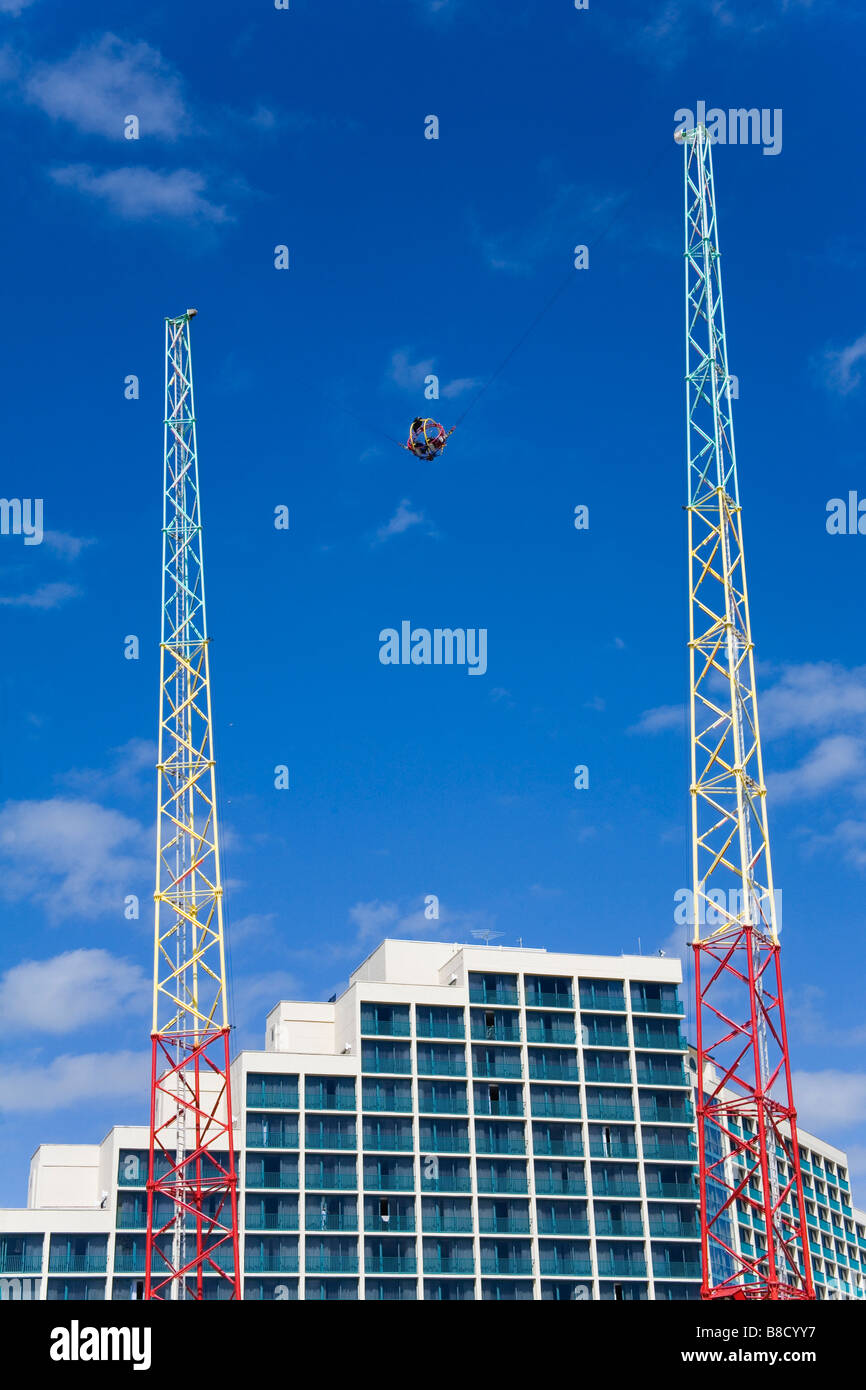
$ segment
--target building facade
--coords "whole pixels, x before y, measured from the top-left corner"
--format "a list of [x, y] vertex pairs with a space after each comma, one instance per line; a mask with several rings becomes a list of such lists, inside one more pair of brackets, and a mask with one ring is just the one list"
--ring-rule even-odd
[[[356, 969], [345, 992], [329, 1003], [280, 1002], [267, 1017], [265, 1050], [240, 1052], [232, 1067], [244, 1299], [258, 1300], [614, 1300], [698, 1298], [701, 1286], [693, 1083], [683, 1029], [679, 961], [655, 957], [556, 954], [538, 950], [387, 940]], [[116, 1126], [99, 1146], [42, 1145], [32, 1160], [27, 1209], [0, 1211], [0, 1297], [135, 1299], [143, 1295], [146, 1214], [147, 1128]], [[820, 1155], [822, 1177], [814, 1188], [815, 1236], [845, 1245], [844, 1266], [834, 1243], [832, 1269], [860, 1297], [866, 1266], [866, 1218], [848, 1206], [844, 1155], [804, 1136], [809, 1174]]]

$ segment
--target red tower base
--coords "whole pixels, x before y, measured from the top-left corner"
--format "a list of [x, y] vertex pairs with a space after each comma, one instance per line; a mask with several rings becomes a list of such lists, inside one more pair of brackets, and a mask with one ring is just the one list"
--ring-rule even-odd
[[228, 1028], [208, 1032], [152, 1034], [152, 1066], [146, 1250], [145, 1299], [241, 1299], [237, 1206], [237, 1181], [233, 1141]]

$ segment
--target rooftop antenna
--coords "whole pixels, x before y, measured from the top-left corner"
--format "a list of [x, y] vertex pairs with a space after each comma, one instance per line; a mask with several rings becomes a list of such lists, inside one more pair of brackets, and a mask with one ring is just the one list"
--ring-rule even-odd
[[503, 935], [504, 933], [490, 929], [471, 929], [471, 935], [483, 941], [485, 945], [489, 945], [492, 939]]

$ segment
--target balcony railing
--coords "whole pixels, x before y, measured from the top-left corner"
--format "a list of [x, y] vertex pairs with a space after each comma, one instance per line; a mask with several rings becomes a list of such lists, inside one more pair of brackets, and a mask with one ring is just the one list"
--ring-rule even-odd
[[566, 1045], [577, 1040], [577, 1034], [570, 1024], [562, 1024], [556, 1029], [545, 1029], [541, 1023], [527, 1023], [527, 1042], [547, 1042], [554, 1047], [561, 1042]]
[[114, 1274], [145, 1274], [145, 1252], [143, 1248], [136, 1252], [115, 1251], [114, 1260]]
[[592, 1273], [591, 1263], [588, 1256], [576, 1256], [571, 1258], [551, 1257], [547, 1252], [543, 1244], [539, 1249], [539, 1255], [540, 1271], [542, 1276], [559, 1275], [570, 1277], [591, 1277]]
[[[447, 1193], [464, 1193], [472, 1191], [469, 1174], [459, 1175], [437, 1177], [422, 1177], [422, 1191], [426, 1193], [442, 1192]], [[479, 1191], [484, 1190], [479, 1185]]]
[[634, 1036], [635, 1046], [639, 1048], [653, 1048], [684, 1051], [688, 1045], [679, 1030], [668, 1031], [653, 1028], [635, 1021], [634, 1026]]
[[245, 1219], [245, 1225], [247, 1230], [264, 1230], [297, 1231], [299, 1226], [297, 1214], [269, 1213], [247, 1208]]
[[282, 1131], [265, 1131], [248, 1129], [246, 1143], [248, 1149], [289, 1150], [298, 1150], [298, 1130]]
[[674, 1261], [666, 1260], [654, 1255], [653, 1260], [653, 1273], [655, 1278], [696, 1279], [701, 1279], [701, 1268], [700, 1261]]
[[419, 1054], [418, 1061], [418, 1074], [424, 1076], [466, 1077], [465, 1057], [449, 1058], [424, 1057]]
[[510, 1257], [504, 1257], [481, 1253], [481, 1275], [532, 1275], [531, 1255]]
[[565, 990], [561, 992], [537, 989], [527, 986], [526, 995], [526, 1008], [544, 1008], [573, 1009], [575, 1005], [572, 990]]
[[42, 1265], [42, 1252], [38, 1254], [6, 1254], [0, 1258], [0, 1274], [5, 1275], [36, 1274], [41, 1273]]
[[268, 1109], [297, 1110], [299, 1103], [299, 1093], [297, 1089], [287, 1090], [281, 1087], [272, 1085], [248, 1085], [247, 1090], [246, 1104], [248, 1109]]
[[486, 1216], [482, 1213], [479, 1217], [479, 1231], [483, 1234], [501, 1234], [505, 1235], [516, 1234], [529, 1234], [531, 1229], [529, 1218], [526, 1214], [508, 1217]]
[[529, 1077], [533, 1080], [546, 1080], [575, 1082], [579, 1080], [579, 1072], [576, 1063], [565, 1063], [546, 1060], [535, 1053], [529, 1052]]
[[322, 1130], [308, 1130], [306, 1134], [306, 1149], [311, 1150], [357, 1150], [357, 1138], [354, 1130], [350, 1132]]
[[411, 1113], [412, 1109], [412, 1101], [411, 1094], [404, 1097], [375, 1097], [365, 1098], [363, 1102], [364, 1111], [374, 1112]]
[[414, 1211], [399, 1215], [392, 1215], [386, 1220], [378, 1212], [374, 1215], [369, 1213], [365, 1214], [365, 1231], [370, 1232], [379, 1232], [386, 1234], [393, 1232], [404, 1233], [412, 1233], [416, 1230]]
[[538, 1234], [548, 1236], [589, 1236], [589, 1223], [587, 1218], [574, 1218], [560, 1217], [556, 1218], [539, 1216], [538, 1229]]
[[658, 1085], [685, 1086], [689, 1084], [682, 1067], [674, 1068], [651, 1067], [646, 1065], [638, 1057], [636, 1069], [638, 1085]]
[[306, 1094], [306, 1110], [349, 1111], [354, 1111], [356, 1107], [354, 1094], [328, 1093], [321, 1090], [310, 1088]]
[[650, 1236], [655, 1237], [678, 1238], [699, 1238], [700, 1230], [697, 1220], [688, 1222], [658, 1213], [650, 1213], [649, 1220]]
[[660, 1159], [686, 1161], [697, 1161], [697, 1153], [695, 1148], [687, 1144], [680, 1144], [667, 1140], [654, 1140], [650, 1137], [643, 1137], [643, 1153], [646, 1159]]
[[671, 1015], [683, 1015], [685, 1006], [682, 1001], [674, 999], [654, 999], [632, 995], [632, 1012], [637, 1013], [651, 1013]]
[[585, 1081], [589, 1083], [617, 1083], [625, 1085], [630, 1084], [631, 1078], [628, 1066], [618, 1067], [612, 1064], [605, 1064], [584, 1060]]
[[561, 1157], [582, 1157], [584, 1152], [579, 1130], [575, 1129], [573, 1139], [565, 1138], [552, 1139], [547, 1136], [533, 1136], [533, 1147], [536, 1155], [545, 1155]]
[[626, 1158], [634, 1158], [638, 1155], [635, 1141], [610, 1139], [606, 1145], [602, 1138], [590, 1138], [590, 1156], [596, 1158], [609, 1158], [613, 1159]]
[[473, 1075], [477, 1078], [506, 1079], [515, 1079], [520, 1078], [522, 1074], [520, 1057], [516, 1054], [512, 1056], [494, 1059], [474, 1057], [473, 1062]]
[[495, 1193], [513, 1194], [525, 1194], [528, 1189], [528, 1181], [526, 1175], [502, 1175], [479, 1172], [477, 1178], [478, 1193], [487, 1194]]
[[523, 1136], [502, 1135], [476, 1132], [476, 1151], [481, 1154], [523, 1155], [526, 1151], [526, 1144]]
[[547, 1195], [586, 1195], [586, 1179], [581, 1176], [570, 1177], [565, 1179], [559, 1176], [554, 1176], [543, 1174], [537, 1174], [535, 1180], [535, 1189], [538, 1194]]
[[433, 1217], [428, 1215], [422, 1217], [423, 1234], [457, 1234], [472, 1233], [473, 1227], [471, 1215], [459, 1215], [443, 1216], [439, 1214]]
[[580, 1010], [594, 1010], [624, 1012], [626, 1007], [624, 995], [601, 990], [594, 990], [583, 987], [580, 990]]
[[248, 1165], [245, 1184], [247, 1190], [257, 1189], [276, 1190], [296, 1190], [298, 1186], [298, 1173], [297, 1168], [291, 1171], [269, 1172], [260, 1167], [255, 1167]]
[[532, 1095], [531, 1102], [532, 1116], [568, 1118], [573, 1119], [581, 1119], [581, 1113], [579, 1099], [574, 1100]]
[[624, 1100], [600, 1098], [588, 1092], [587, 1097], [587, 1118], [594, 1120], [633, 1120], [634, 1116], [633, 1106], [630, 1100]]
[[474, 1274], [474, 1261], [472, 1256], [457, 1256], [449, 1257], [425, 1252], [423, 1258], [423, 1269], [425, 1274]]
[[361, 1026], [361, 1036], [381, 1036], [404, 1037], [410, 1036], [410, 1020], [401, 1018], [386, 1021], [362, 1017]]
[[632, 1179], [614, 1178], [606, 1178], [594, 1173], [592, 1179], [594, 1196], [640, 1197], [640, 1190], [637, 1177]]
[[409, 1191], [414, 1190], [415, 1182], [413, 1173], [404, 1174], [396, 1173], [390, 1175], [377, 1173], [364, 1173], [364, 1188], [371, 1191]]
[[323, 1173], [312, 1171], [308, 1166], [306, 1176], [306, 1187], [311, 1190], [358, 1190], [357, 1175], [352, 1173], [328, 1172]]
[[521, 1040], [519, 1027], [499, 1022], [492, 1025], [487, 1025], [473, 1016], [471, 1024], [471, 1040], [476, 1041], [495, 1041], [511, 1043], [519, 1043]]
[[599, 1254], [598, 1259], [598, 1272], [600, 1277], [645, 1277], [647, 1272], [645, 1259], [637, 1256], [627, 1259], [615, 1259]]
[[[357, 1231], [359, 1225], [357, 1216], [326, 1213], [324, 1221], [320, 1212], [307, 1212], [305, 1224], [306, 1231], [347, 1232]], [[248, 1216], [246, 1224], [248, 1229], [252, 1228]], [[285, 1229], [297, 1229], [297, 1222], [294, 1227], [288, 1227]]]
[[419, 1018], [417, 1024], [417, 1038], [426, 1040], [430, 1039], [461, 1040], [465, 1039], [465, 1028], [462, 1018], [438, 1023], [430, 1021], [423, 1021]]
[[256, 1251], [245, 1253], [244, 1266], [246, 1273], [298, 1273], [298, 1256], [296, 1252], [283, 1254], [269, 1251], [264, 1252]]
[[365, 1131], [363, 1135], [363, 1145], [366, 1150], [407, 1152], [413, 1150], [413, 1136], [411, 1130], [407, 1132], [399, 1131], [382, 1131], [375, 1133]]
[[388, 1057], [382, 1057], [366, 1055], [362, 1056], [362, 1069], [364, 1073], [380, 1074], [391, 1074], [402, 1075], [412, 1073], [411, 1056], [399, 1054]]
[[696, 1184], [664, 1181], [656, 1175], [646, 1174], [646, 1181], [647, 1196], [655, 1198], [697, 1200], [699, 1195]]
[[471, 982], [469, 989], [469, 999], [471, 1004], [500, 1004], [510, 1006], [516, 1006], [520, 1003], [517, 986], [505, 985], [490, 987], [478, 982]]
[[596, 1236], [604, 1236], [625, 1237], [642, 1239], [644, 1234], [642, 1221], [618, 1221], [602, 1214], [596, 1214], [594, 1219]]
[[640, 1095], [640, 1116], [643, 1121], [659, 1121], [665, 1123], [692, 1123], [694, 1119], [694, 1111], [690, 1102], [683, 1100], [676, 1104], [666, 1104], [653, 1097]]
[[307, 1252], [305, 1259], [307, 1273], [320, 1274], [358, 1274], [358, 1254], [324, 1254]]
[[431, 1114], [448, 1114], [465, 1115], [468, 1111], [467, 1097], [464, 1095], [459, 1097], [448, 1099], [433, 1098], [426, 1101], [419, 1097], [419, 1111], [422, 1115]]
[[365, 1274], [377, 1273], [392, 1274], [398, 1273], [414, 1275], [417, 1271], [417, 1265], [416, 1258], [414, 1253], [397, 1256], [372, 1255], [368, 1253], [365, 1257]]
[[49, 1252], [48, 1274], [63, 1273], [105, 1273], [107, 1268], [107, 1250], [97, 1254], [81, 1254], [61, 1252]]
[[422, 1132], [419, 1145], [422, 1154], [468, 1154], [470, 1150], [469, 1135], [425, 1135]]
[[475, 1098], [475, 1114], [486, 1117], [522, 1117], [524, 1113], [522, 1093], [513, 1097], [500, 1095], [499, 1101], [493, 1101], [488, 1097], [483, 1096]]

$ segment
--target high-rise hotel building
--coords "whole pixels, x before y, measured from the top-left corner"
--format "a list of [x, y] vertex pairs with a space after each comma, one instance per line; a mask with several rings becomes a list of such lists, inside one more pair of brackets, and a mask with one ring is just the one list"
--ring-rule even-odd
[[[265, 1050], [241, 1052], [232, 1064], [244, 1299], [503, 1300], [688, 1299], [700, 1296], [700, 1254], [693, 1088], [679, 992], [682, 971], [676, 958], [552, 954], [543, 950], [386, 940], [355, 971], [344, 994], [327, 1003], [279, 1002], [267, 1017]], [[147, 1128], [115, 1127], [101, 1145], [41, 1145], [32, 1162], [27, 1209], [0, 1211], [0, 1297], [132, 1299], [143, 1293], [146, 1218]], [[847, 1245], [866, 1260], [866, 1216], [852, 1213]]]

